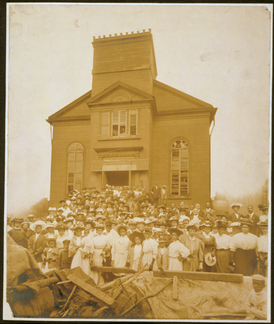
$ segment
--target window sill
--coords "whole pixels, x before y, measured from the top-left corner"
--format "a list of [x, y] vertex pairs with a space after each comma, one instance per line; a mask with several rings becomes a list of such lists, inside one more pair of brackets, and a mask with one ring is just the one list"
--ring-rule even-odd
[[187, 197], [185, 196], [180, 197], [176, 196], [174, 197], [170, 196], [169, 195], [168, 200], [192, 200], [192, 197], [188, 196]]
[[98, 137], [98, 141], [108, 141], [123, 140], [128, 140], [141, 139], [141, 136], [139, 135], [135, 135], [137, 136], [127, 136], [121, 137], [123, 136], [117, 137], [112, 137], [114, 136], [106, 137]]

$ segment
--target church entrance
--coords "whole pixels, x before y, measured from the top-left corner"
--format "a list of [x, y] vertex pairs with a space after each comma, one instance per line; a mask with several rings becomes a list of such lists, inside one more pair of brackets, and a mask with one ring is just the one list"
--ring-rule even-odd
[[106, 176], [106, 180], [107, 184], [114, 186], [128, 186], [129, 184], [129, 171], [107, 171], [105, 172]]

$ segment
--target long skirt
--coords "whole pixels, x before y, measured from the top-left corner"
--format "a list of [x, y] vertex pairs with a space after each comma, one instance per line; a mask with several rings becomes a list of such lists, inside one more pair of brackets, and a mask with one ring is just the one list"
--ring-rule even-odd
[[183, 263], [180, 261], [179, 261], [178, 257], [169, 257], [169, 270], [178, 271], [183, 271]]
[[216, 250], [216, 269], [218, 273], [230, 273], [229, 266], [229, 262], [230, 250]]
[[139, 271], [140, 269], [140, 257], [139, 257], [135, 260], [133, 260], [131, 268], [136, 271]]
[[146, 252], [148, 253], [144, 253], [142, 259], [142, 265], [143, 267], [146, 263], [147, 264], [146, 268], [147, 270], [150, 266], [152, 262], [152, 252]]
[[125, 267], [126, 265], [127, 258], [128, 254], [127, 250], [126, 252], [116, 252], [114, 256], [114, 267]]
[[90, 266], [89, 258], [84, 258], [85, 252], [81, 250], [81, 248], [80, 247], [74, 255], [72, 259], [71, 265], [71, 269], [76, 267], [80, 266], [83, 271], [84, 272], [88, 275], [90, 276], [90, 271], [91, 273]]
[[192, 257], [191, 257], [189, 262], [185, 259], [183, 262], [183, 267], [184, 271], [197, 271], [199, 267], [198, 255], [197, 257], [197, 255]]
[[[103, 258], [101, 254], [103, 250], [104, 249], [96, 249], [95, 247], [93, 255], [93, 262], [94, 266], [103, 266]], [[105, 282], [102, 276], [99, 276], [99, 272], [97, 271], [90, 271], [90, 278], [91, 276], [97, 285]]]
[[245, 250], [238, 248], [235, 253], [235, 273], [243, 274], [245, 276], [250, 276], [254, 274], [257, 266], [257, 259], [255, 249], [251, 250]]

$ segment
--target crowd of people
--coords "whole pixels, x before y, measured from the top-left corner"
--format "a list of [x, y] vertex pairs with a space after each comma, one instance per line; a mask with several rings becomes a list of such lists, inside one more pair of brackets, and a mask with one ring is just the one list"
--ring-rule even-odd
[[256, 215], [252, 206], [248, 206], [246, 214], [241, 214], [241, 204], [235, 203], [231, 204], [232, 214], [216, 213], [208, 202], [203, 210], [199, 203], [189, 208], [182, 200], [177, 206], [173, 204], [168, 207], [165, 200], [161, 200], [162, 195], [154, 199], [155, 190], [147, 193], [144, 188], [115, 187], [107, 185], [101, 191], [94, 188], [84, 188], [81, 193], [75, 190], [56, 207], [50, 207], [48, 216], [43, 219], [38, 219], [33, 215], [28, 215], [27, 220], [17, 218], [8, 219], [7, 230], [11, 238], [18, 244], [28, 249], [35, 259], [43, 272], [55, 269], [70, 269], [78, 266], [98, 284], [105, 279], [93, 268], [100, 266], [109, 266], [121, 268], [127, 267], [136, 270], [145, 269], [149, 270], [198, 271], [226, 273], [239, 273], [246, 276], [257, 275], [267, 276], [268, 262], [268, 206], [259, 206], [262, 215]]

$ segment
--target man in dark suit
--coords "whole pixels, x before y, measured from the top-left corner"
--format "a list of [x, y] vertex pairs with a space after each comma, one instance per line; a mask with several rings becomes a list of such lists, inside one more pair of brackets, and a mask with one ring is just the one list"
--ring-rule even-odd
[[161, 188], [159, 187], [157, 182], [154, 183], [156, 184], [152, 187], [152, 191], [151, 189], [153, 196], [152, 194], [154, 204], [155, 204], [157, 208], [159, 201], [159, 200], [161, 196]]
[[206, 207], [203, 211], [203, 217], [205, 218], [207, 213], [209, 213], [213, 216], [215, 217], [215, 210], [211, 208], [211, 207], [210, 203], [206, 203]]
[[28, 248], [30, 252], [34, 257], [38, 264], [39, 266], [42, 262], [42, 255], [43, 251], [47, 244], [47, 238], [42, 234], [41, 234], [44, 229], [45, 229], [46, 225], [43, 221], [38, 220], [32, 224], [31, 228], [35, 233], [29, 239], [28, 244]]
[[241, 221], [240, 220], [243, 216], [243, 215], [239, 213], [239, 210], [242, 205], [242, 204], [237, 203], [233, 203], [229, 206], [231, 206], [233, 211], [231, 214], [229, 214], [227, 218], [228, 222], [232, 223], [237, 222]]
[[247, 208], [248, 214], [243, 217], [251, 221], [252, 225], [252, 227], [250, 227], [250, 233], [257, 235], [259, 237], [261, 233], [260, 227], [256, 225], [259, 221], [259, 216], [254, 213], [254, 209], [252, 205], [249, 205]]

